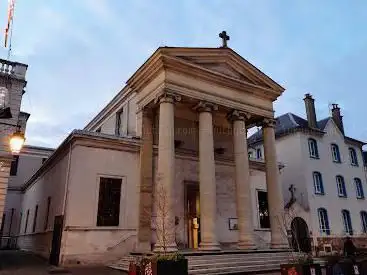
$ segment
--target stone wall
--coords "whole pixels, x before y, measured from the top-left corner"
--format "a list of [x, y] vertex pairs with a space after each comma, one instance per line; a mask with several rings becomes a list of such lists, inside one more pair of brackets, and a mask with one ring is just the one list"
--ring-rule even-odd
[[[317, 243], [316, 248], [317, 246], [318, 251], [323, 252], [324, 250], [324, 245], [331, 245], [332, 247], [332, 251], [336, 251], [338, 252], [343, 251], [343, 246], [345, 239], [344, 237], [318, 237], [317, 239]], [[362, 236], [364, 237], [358, 236], [360, 237], [352, 237], [353, 242], [356, 247], [366, 249], [367, 247], [367, 236]]]

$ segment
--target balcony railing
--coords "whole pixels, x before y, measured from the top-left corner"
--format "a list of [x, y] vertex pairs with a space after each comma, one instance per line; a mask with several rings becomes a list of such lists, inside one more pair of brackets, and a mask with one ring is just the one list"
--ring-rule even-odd
[[27, 70], [28, 65], [17, 62], [7, 61], [9, 60], [0, 59], [0, 74], [12, 76], [14, 76], [21, 79], [25, 79], [25, 75]]

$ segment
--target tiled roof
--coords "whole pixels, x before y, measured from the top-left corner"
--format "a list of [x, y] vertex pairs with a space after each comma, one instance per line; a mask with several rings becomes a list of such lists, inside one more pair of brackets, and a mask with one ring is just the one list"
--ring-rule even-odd
[[[318, 121], [317, 123], [318, 127], [316, 129], [308, 127], [308, 121], [292, 113], [286, 113], [276, 118], [275, 134], [276, 138], [282, 136], [294, 133], [297, 131], [301, 130], [305, 131], [314, 132], [324, 133], [325, 128], [331, 117], [328, 117]], [[248, 144], [251, 145], [262, 141], [262, 130], [260, 130], [248, 138]], [[348, 141], [362, 144], [366, 144], [364, 142], [345, 136], [345, 139]]]
[[[308, 121], [292, 113], [286, 113], [276, 118], [275, 133], [276, 137], [293, 133], [297, 130], [302, 129], [313, 131], [319, 131], [319, 132], [323, 131], [329, 119], [329, 118], [318, 121], [318, 129], [313, 129], [308, 126]], [[262, 140], [262, 130], [261, 130], [249, 137], [248, 143], [251, 144], [258, 142]]]

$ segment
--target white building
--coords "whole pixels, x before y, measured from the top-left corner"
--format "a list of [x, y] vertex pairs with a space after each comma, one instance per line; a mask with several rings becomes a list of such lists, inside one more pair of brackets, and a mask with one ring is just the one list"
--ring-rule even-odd
[[[111, 101], [83, 130], [73, 131], [35, 173], [30, 179], [23, 183], [22, 215], [18, 239], [20, 249], [30, 250], [50, 258], [52, 263], [72, 264], [105, 262], [116, 259], [132, 251], [149, 251], [160, 248], [163, 234], [156, 222], [161, 213], [158, 209], [160, 183], [168, 192], [168, 235], [170, 239], [170, 249], [197, 249], [200, 245], [203, 250], [270, 248], [282, 249], [288, 246], [286, 236], [279, 227], [277, 219], [283, 210], [282, 204], [283, 200], [275, 149], [274, 120], [273, 102], [281, 95], [284, 89], [240, 56], [230, 48], [175, 48], [163, 47], [158, 49], [128, 81], [126, 86]], [[245, 127], [252, 127], [259, 123], [263, 124], [268, 147], [263, 153], [268, 161], [248, 160]], [[271, 197], [266, 191], [270, 188]]]
[[[285, 204], [290, 204], [297, 202], [308, 214], [305, 219], [310, 236], [320, 251], [338, 250], [342, 247], [341, 237], [348, 235], [353, 236], [355, 243], [359, 246], [367, 246], [367, 202], [365, 198], [367, 190], [362, 149], [364, 143], [345, 135], [342, 118], [339, 106], [334, 103], [330, 117], [317, 121], [315, 111], [314, 100], [311, 95], [306, 94], [305, 101], [307, 120], [291, 113], [287, 113], [277, 118], [276, 130], [276, 137], [277, 159], [285, 166], [281, 174]], [[251, 147], [250, 154], [255, 157], [262, 158], [262, 141], [261, 130], [249, 138], [249, 143]]]
[[24, 185], [31, 177], [42, 165], [53, 152], [53, 149], [48, 148], [25, 145], [19, 155], [15, 156], [11, 164], [10, 173], [8, 184], [6, 200], [0, 233], [1, 242], [0, 247], [16, 248], [17, 244], [17, 237], [20, 232], [20, 222], [22, 218], [22, 204], [24, 189], [23, 190]]

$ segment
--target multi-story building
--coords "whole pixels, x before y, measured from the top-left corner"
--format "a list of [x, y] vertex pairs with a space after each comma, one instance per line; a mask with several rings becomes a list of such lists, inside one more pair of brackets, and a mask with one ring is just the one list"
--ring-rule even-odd
[[[307, 214], [306, 221], [301, 222], [308, 228], [306, 236], [311, 238], [318, 249], [322, 251], [340, 250], [342, 246], [342, 237], [352, 236], [356, 244], [360, 246], [367, 244], [367, 202], [365, 198], [366, 180], [362, 150], [363, 142], [347, 136], [344, 130], [342, 115], [337, 104], [333, 104], [331, 116], [317, 121], [315, 109], [314, 100], [310, 94], [306, 94], [304, 100], [306, 108], [307, 120], [292, 113], [287, 113], [278, 117], [275, 128], [276, 138], [277, 159], [284, 165], [281, 175], [285, 205], [289, 206], [289, 202], [297, 202]], [[249, 138], [250, 153], [253, 157], [262, 158], [263, 154], [262, 133], [258, 131]]]
[[[11, 164], [10, 173], [8, 184], [6, 201], [4, 210], [1, 234], [1, 240], [0, 247], [6, 247], [13, 248], [16, 246], [17, 238], [20, 228], [20, 222], [22, 218], [22, 205], [24, 189], [23, 186], [43, 164], [49, 156], [53, 153], [53, 149], [41, 147], [25, 145], [19, 155], [15, 156]], [[52, 207], [49, 202], [51, 198], [45, 198], [50, 208]]]
[[10, 136], [19, 129], [21, 132], [25, 132], [25, 125], [28, 118], [29, 114], [20, 111], [22, 97], [25, 91], [24, 90], [26, 83], [25, 77], [28, 66], [21, 63], [0, 59], [0, 231], [1, 228], [3, 213], [8, 186], [8, 182], [11, 164], [13, 157], [10, 151], [9, 142]]

